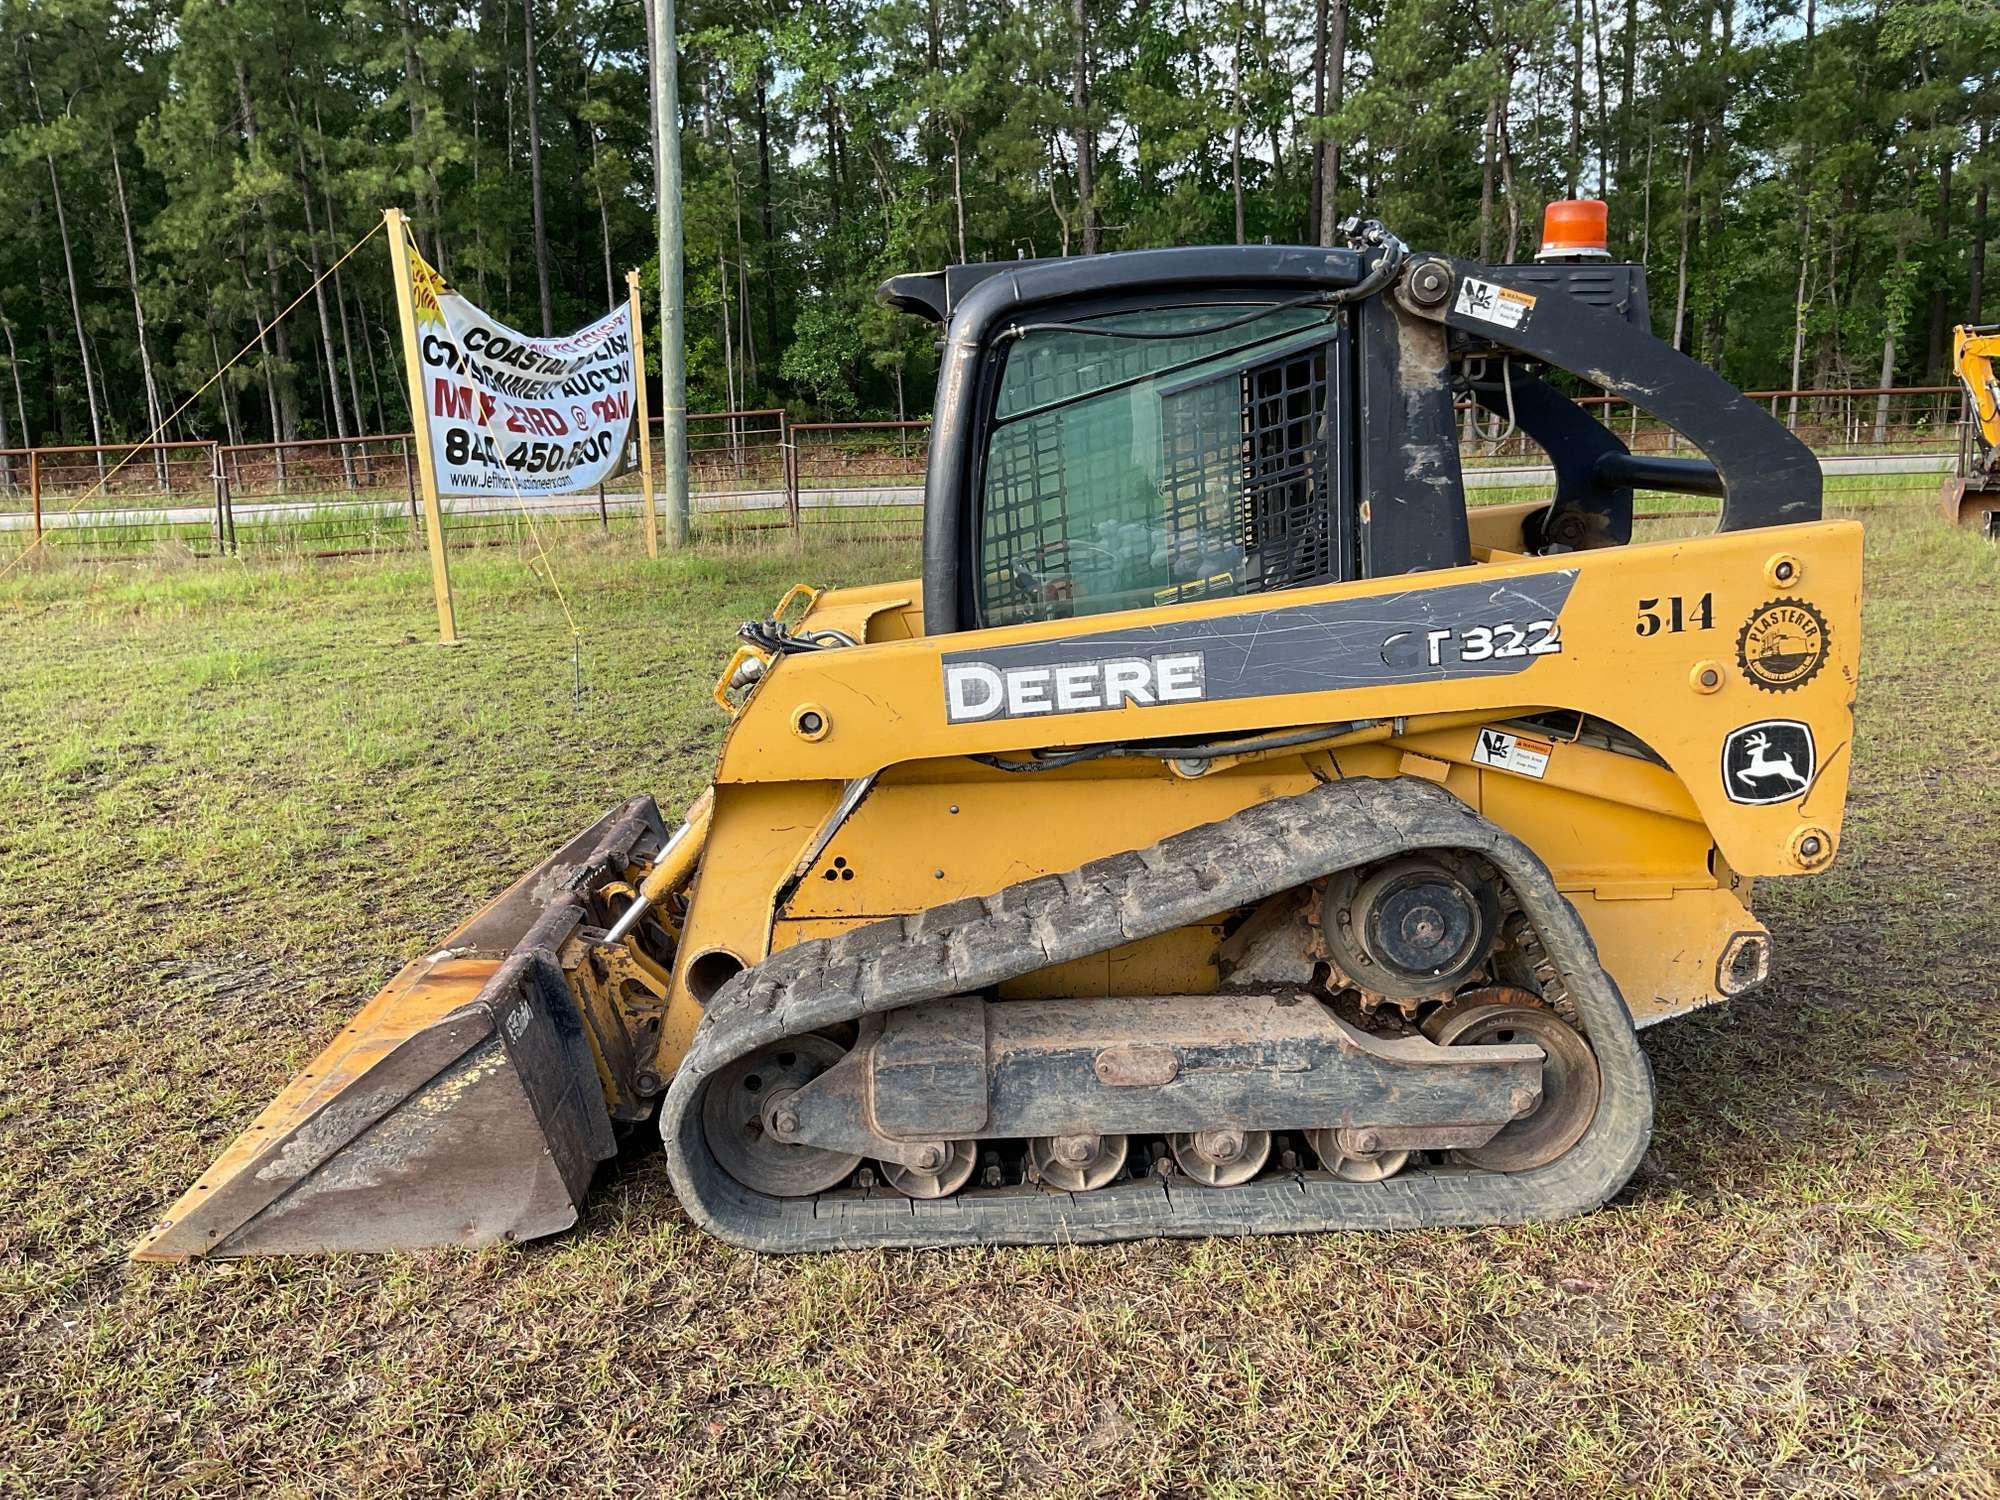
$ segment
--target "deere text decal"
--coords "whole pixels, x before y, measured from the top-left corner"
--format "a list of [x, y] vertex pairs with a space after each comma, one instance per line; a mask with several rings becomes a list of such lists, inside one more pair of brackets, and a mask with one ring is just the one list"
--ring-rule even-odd
[[1558, 618], [1577, 577], [1575, 569], [1562, 569], [1501, 581], [1454, 584], [1261, 608], [949, 652], [941, 658], [946, 722], [955, 723], [1337, 690], [1344, 688], [1515, 674], [1565, 650]]

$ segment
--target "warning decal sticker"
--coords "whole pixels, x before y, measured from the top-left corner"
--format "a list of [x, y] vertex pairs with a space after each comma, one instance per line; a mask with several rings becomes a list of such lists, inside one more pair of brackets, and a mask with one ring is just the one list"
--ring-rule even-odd
[[1487, 727], [1479, 731], [1472, 758], [1474, 763], [1537, 779], [1545, 778], [1553, 745], [1550, 741], [1524, 736], [1508, 731]]
[[1516, 330], [1523, 325], [1536, 304], [1535, 295], [1467, 276], [1460, 284], [1454, 310], [1461, 315]]

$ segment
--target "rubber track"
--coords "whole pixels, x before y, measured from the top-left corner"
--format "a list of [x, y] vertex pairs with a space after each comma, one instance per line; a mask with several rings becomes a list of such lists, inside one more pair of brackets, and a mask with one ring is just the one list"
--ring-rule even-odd
[[[1635, 1170], [1650, 1140], [1654, 1087], [1627, 1008], [1581, 921], [1533, 852], [1440, 787], [1420, 779], [1356, 779], [1331, 783], [1073, 870], [789, 948], [736, 976], [715, 995], [666, 1096], [660, 1119], [671, 1177], [683, 1207], [703, 1227], [738, 1246], [768, 1252], [985, 1244], [1104, 1242], [1155, 1236], [1198, 1236], [1517, 1223], [1586, 1213], [1612, 1197]], [[1409, 1170], [1383, 1183], [1354, 1184], [1317, 1173], [1274, 1176], [1224, 1190], [1156, 1178], [1075, 1194], [1034, 1186], [966, 1190], [950, 1198], [917, 1202], [885, 1190], [837, 1190], [813, 1198], [779, 1199], [743, 1187], [715, 1162], [702, 1134], [700, 1100], [709, 1078], [735, 1059], [785, 1038], [929, 1000], [988, 989], [1010, 978], [1201, 921], [1348, 867], [1427, 847], [1476, 850], [1501, 869], [1563, 978], [1603, 1074], [1602, 1103], [1584, 1139], [1555, 1163], [1513, 1176], [1463, 1169]]]

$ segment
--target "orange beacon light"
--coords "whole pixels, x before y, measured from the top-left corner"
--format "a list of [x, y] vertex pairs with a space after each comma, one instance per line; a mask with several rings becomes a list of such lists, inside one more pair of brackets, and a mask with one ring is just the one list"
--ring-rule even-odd
[[1545, 207], [1542, 242], [1535, 259], [1608, 258], [1608, 206], [1601, 200], [1554, 200]]

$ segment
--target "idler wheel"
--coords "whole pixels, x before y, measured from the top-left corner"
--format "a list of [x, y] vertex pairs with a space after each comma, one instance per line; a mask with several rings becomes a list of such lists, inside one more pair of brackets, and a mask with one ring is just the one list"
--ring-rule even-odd
[[1554, 1162], [1582, 1138], [1596, 1113], [1602, 1086], [1597, 1062], [1585, 1039], [1555, 1012], [1518, 989], [1496, 986], [1470, 992], [1436, 1011], [1424, 1024], [1425, 1033], [1438, 1045], [1524, 1044], [1539, 1047], [1545, 1055], [1540, 1098], [1483, 1146], [1453, 1151], [1455, 1160], [1495, 1172], [1522, 1172]]
[[730, 1063], [710, 1080], [702, 1104], [703, 1131], [718, 1163], [741, 1185], [777, 1197], [807, 1196], [838, 1186], [859, 1164], [861, 1157], [778, 1140], [765, 1131], [764, 1108], [801, 1088], [839, 1061], [845, 1050], [829, 1039], [808, 1033], [788, 1039]]

